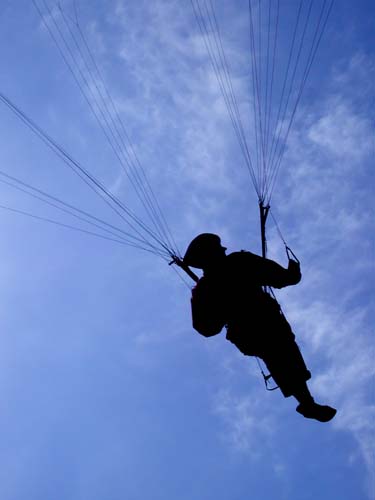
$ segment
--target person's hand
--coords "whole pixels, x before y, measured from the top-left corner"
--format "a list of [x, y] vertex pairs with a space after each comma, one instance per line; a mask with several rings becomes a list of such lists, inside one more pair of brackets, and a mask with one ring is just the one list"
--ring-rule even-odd
[[296, 283], [297, 283], [301, 280], [302, 274], [301, 276], [301, 271], [299, 262], [296, 261], [290, 258], [288, 266], [288, 270], [291, 276], [292, 280]]

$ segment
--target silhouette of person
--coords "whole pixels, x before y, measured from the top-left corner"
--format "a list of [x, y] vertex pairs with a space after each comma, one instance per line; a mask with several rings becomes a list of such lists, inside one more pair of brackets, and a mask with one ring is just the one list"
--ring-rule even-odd
[[[327, 423], [336, 415], [336, 409], [315, 402], [306, 383], [311, 377], [291, 329], [276, 300], [264, 291], [262, 287], [281, 288], [299, 283], [301, 279], [300, 264], [290, 258], [288, 268], [284, 268], [274, 261], [246, 251], [234, 252], [226, 256], [226, 248], [221, 245], [220, 237], [210, 233], [204, 233], [197, 236], [189, 245], [183, 259], [184, 265], [203, 270], [203, 277], [198, 281], [197, 289], [202, 281], [211, 297], [208, 302], [211, 315], [214, 309], [215, 320], [219, 326], [214, 333], [218, 333], [226, 324], [227, 330], [226, 338], [231, 342], [245, 355], [258, 357], [263, 360], [273, 378], [285, 397], [293, 396], [299, 402], [296, 411], [305, 417]], [[193, 318], [193, 325], [201, 320], [197, 317]]]

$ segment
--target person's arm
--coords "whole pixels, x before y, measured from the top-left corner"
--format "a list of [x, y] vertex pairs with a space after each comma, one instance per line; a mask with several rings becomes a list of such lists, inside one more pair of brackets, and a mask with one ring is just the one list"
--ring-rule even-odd
[[300, 265], [297, 261], [290, 259], [289, 262], [288, 268], [283, 267], [277, 263], [275, 261], [258, 256], [259, 276], [262, 286], [270, 286], [276, 288], [281, 288], [299, 283], [301, 279], [301, 274]]

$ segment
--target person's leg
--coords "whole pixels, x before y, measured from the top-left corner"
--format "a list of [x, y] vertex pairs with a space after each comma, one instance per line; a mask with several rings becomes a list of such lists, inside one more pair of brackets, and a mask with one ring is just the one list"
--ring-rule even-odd
[[298, 346], [293, 338], [289, 338], [283, 339], [281, 335], [268, 345], [264, 349], [261, 356], [274, 380], [281, 390], [285, 397], [296, 396], [303, 401], [307, 401], [312, 398], [305, 382], [311, 378], [311, 374], [306, 365]]
[[306, 382], [302, 382], [296, 386], [292, 394], [299, 403], [296, 409], [296, 411], [305, 417], [317, 420], [321, 422], [327, 422], [334, 417], [336, 413], [336, 409], [329, 406], [319, 404], [315, 402], [307, 386]]
[[244, 334], [245, 329], [236, 331], [228, 328], [227, 339], [236, 345], [236, 346], [244, 355], [255, 356], [262, 358], [274, 380], [279, 387], [285, 397], [294, 396], [296, 400], [300, 403], [295, 410], [307, 418], [313, 418], [320, 421], [325, 422], [332, 419], [336, 413], [336, 410], [327, 406], [318, 405], [314, 400], [305, 382], [311, 378], [311, 374], [306, 365], [298, 346], [295, 341], [295, 337], [291, 330], [289, 323], [284, 319], [276, 337], [274, 334], [272, 341], [263, 342], [262, 347], [254, 347], [257, 343]]
[[314, 399], [311, 394], [309, 390], [306, 382], [302, 381], [300, 383], [296, 383], [292, 393], [291, 395], [301, 404], [310, 404], [314, 403]]
[[295, 410], [305, 417], [317, 420], [321, 422], [327, 422], [335, 416], [336, 412], [334, 408], [316, 403], [308, 388], [306, 381], [310, 379], [311, 375], [306, 366], [300, 350], [294, 340], [289, 339], [283, 343], [277, 342], [267, 350], [262, 357], [270, 373], [286, 398], [292, 396], [297, 400], [299, 404]]

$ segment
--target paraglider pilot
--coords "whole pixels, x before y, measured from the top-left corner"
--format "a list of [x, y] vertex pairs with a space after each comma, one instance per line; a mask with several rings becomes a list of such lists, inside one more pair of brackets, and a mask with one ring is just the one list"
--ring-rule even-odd
[[255, 356], [263, 360], [273, 378], [285, 397], [293, 396], [299, 402], [296, 411], [305, 417], [323, 422], [327, 422], [335, 416], [336, 410], [329, 406], [321, 405], [315, 402], [307, 386], [307, 381], [311, 378], [290, 326], [275, 299], [265, 291], [264, 287], [281, 288], [299, 283], [301, 276], [299, 263], [290, 258], [288, 268], [284, 268], [274, 261], [246, 251], [236, 252], [226, 255], [226, 248], [221, 245], [220, 237], [210, 233], [202, 233], [190, 243], [183, 259], [183, 265], [203, 270], [203, 274], [192, 292], [192, 314], [193, 326], [198, 332], [207, 337], [218, 334], [225, 325], [227, 329], [226, 338], [236, 346], [244, 355]]

